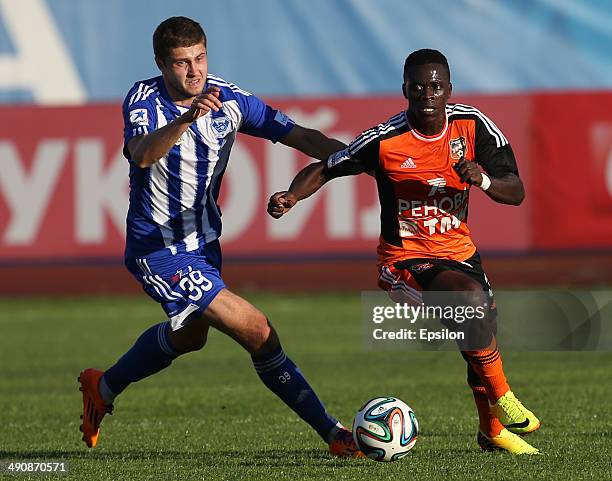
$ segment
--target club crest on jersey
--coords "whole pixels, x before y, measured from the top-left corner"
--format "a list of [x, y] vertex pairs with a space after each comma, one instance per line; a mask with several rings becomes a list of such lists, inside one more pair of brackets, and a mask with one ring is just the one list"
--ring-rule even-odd
[[212, 122], [212, 126], [219, 136], [224, 136], [227, 132], [230, 127], [230, 121], [226, 116], [221, 117], [213, 118]]
[[146, 109], [134, 109], [129, 112], [129, 119], [131, 124], [135, 126], [148, 126], [148, 113]]
[[465, 138], [462, 136], [455, 139], [452, 139], [449, 141], [451, 158], [456, 159], [460, 159], [465, 156], [466, 150], [466, 143]]
[[410, 266], [408, 269], [417, 274], [419, 274], [429, 269], [434, 266], [432, 263], [421, 263], [423, 264], [418, 264]]

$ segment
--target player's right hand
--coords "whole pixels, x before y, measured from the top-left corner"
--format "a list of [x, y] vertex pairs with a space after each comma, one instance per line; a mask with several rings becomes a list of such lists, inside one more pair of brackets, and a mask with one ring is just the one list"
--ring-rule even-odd
[[267, 209], [267, 211], [273, 218], [277, 219], [281, 217], [293, 207], [297, 203], [297, 199], [294, 195], [289, 193], [286, 191], [282, 191], [274, 194], [270, 197]]
[[183, 115], [191, 122], [192, 122], [205, 115], [211, 110], [217, 112], [222, 108], [222, 102], [219, 100], [220, 88], [215, 86], [211, 86], [194, 99], [190, 107], [189, 111]]

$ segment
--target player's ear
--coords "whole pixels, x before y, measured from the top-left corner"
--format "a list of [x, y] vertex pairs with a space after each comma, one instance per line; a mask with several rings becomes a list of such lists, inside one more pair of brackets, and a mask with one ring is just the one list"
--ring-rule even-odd
[[402, 85], [402, 92], [405, 98], [408, 99], [408, 87], [406, 82], [405, 81]]
[[164, 66], [163, 60], [156, 56], [155, 57], [155, 62], [159, 70], [162, 71]]
[[452, 83], [449, 82], [449, 98], [452, 94]]

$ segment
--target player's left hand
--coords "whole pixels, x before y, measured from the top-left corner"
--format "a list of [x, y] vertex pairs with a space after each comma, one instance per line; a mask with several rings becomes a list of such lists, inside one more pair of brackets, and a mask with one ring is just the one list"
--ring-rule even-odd
[[467, 162], [463, 156], [460, 161], [453, 166], [454, 170], [456, 171], [460, 178], [462, 182], [477, 186], [481, 185], [483, 179], [482, 174], [478, 166], [475, 162], [468, 161]]

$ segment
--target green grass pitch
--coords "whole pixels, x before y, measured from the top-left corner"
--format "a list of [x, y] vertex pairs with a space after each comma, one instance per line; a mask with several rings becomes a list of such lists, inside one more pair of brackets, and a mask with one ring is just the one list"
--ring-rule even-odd
[[[547, 454], [532, 458], [480, 452], [475, 442], [477, 419], [470, 391], [465, 384], [465, 364], [458, 353], [365, 352], [362, 343], [359, 294], [286, 295], [282, 294], [245, 295], [268, 315], [280, 334], [285, 349], [309, 379], [331, 412], [349, 426], [356, 410], [367, 398], [390, 394], [407, 401], [415, 411], [422, 429], [414, 451], [405, 459], [395, 463], [333, 459], [318, 436], [260, 383], [245, 352], [235, 343], [214, 330], [205, 349], [177, 360], [168, 370], [130, 387], [116, 402], [114, 415], [105, 418], [98, 447], [89, 451], [81, 441], [78, 429], [81, 401], [75, 377], [83, 367], [106, 368], [120, 356], [146, 327], [162, 319], [162, 310], [148, 298], [28, 299], [0, 300], [0, 460], [68, 460], [70, 473], [57, 479], [94, 480], [305, 480], [485, 480], [612, 479], [612, 410], [611, 353], [506, 353], [505, 367], [514, 391], [542, 419], [543, 427], [527, 439]], [[500, 322], [511, 322], [511, 313], [500, 312]], [[27, 479], [25, 475], [0, 475], [3, 479]]]

